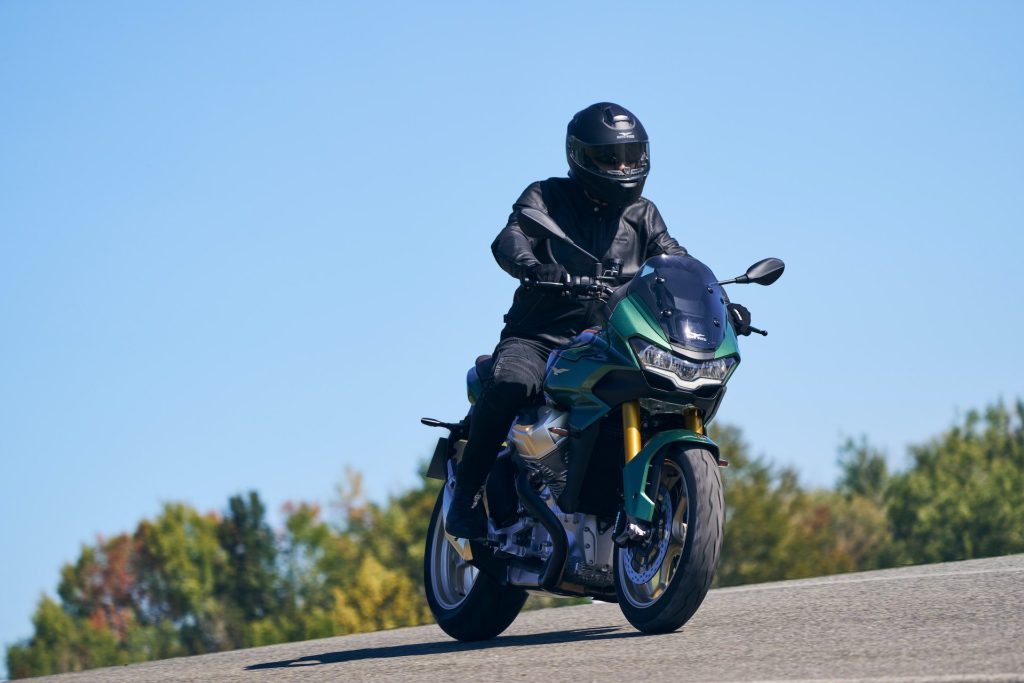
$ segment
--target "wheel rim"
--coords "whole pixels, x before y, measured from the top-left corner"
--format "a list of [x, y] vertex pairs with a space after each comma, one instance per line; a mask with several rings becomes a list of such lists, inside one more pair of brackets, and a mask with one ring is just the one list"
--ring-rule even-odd
[[675, 577], [679, 566], [685, 544], [688, 521], [686, 484], [681, 468], [672, 459], [667, 459], [662, 470], [662, 480], [656, 505], [651, 539], [646, 543], [618, 549], [619, 568], [618, 579], [626, 600], [636, 607], [643, 608], [651, 606], [663, 596]]
[[464, 560], [447, 539], [443, 525], [443, 515], [438, 513], [432, 538], [431, 553], [431, 584], [435, 599], [446, 610], [456, 609], [465, 600], [476, 581], [479, 571], [476, 567]]

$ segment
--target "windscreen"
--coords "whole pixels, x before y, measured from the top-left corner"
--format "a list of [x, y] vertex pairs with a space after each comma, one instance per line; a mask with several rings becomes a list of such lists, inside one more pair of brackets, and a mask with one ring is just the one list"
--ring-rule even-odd
[[638, 296], [651, 314], [659, 323], [673, 343], [699, 351], [712, 351], [721, 344], [725, 336], [726, 312], [723, 293], [714, 275], [709, 268], [693, 257], [663, 255], [649, 259], [628, 286], [629, 292]]

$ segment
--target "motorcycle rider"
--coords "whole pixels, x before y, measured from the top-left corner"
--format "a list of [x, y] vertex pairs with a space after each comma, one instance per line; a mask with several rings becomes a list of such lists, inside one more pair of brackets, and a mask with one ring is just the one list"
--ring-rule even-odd
[[[632, 278], [648, 258], [662, 254], [687, 256], [687, 250], [669, 235], [656, 205], [641, 195], [650, 167], [649, 138], [642, 124], [630, 111], [616, 104], [601, 101], [578, 112], [568, 124], [566, 138], [569, 178], [551, 178], [530, 184], [515, 203], [507, 224], [492, 244], [492, 252], [499, 265], [514, 278], [543, 282], [568, 282], [571, 276], [593, 276], [594, 264], [564, 243], [534, 233], [519, 223], [519, 211], [528, 207], [547, 213], [577, 245], [599, 258], [606, 265], [619, 262], [621, 282]], [[444, 523], [448, 534], [472, 540], [486, 536], [486, 519], [477, 498], [517, 412], [528, 401], [541, 396], [548, 354], [586, 329], [601, 322], [602, 301], [577, 299], [547, 290], [522, 286], [516, 290], [499, 342], [492, 355], [493, 367], [490, 377], [481, 377], [485, 388], [473, 410], [467, 443], [456, 476], [456, 488]], [[738, 334], [749, 334], [750, 313], [740, 305], [728, 306]]]

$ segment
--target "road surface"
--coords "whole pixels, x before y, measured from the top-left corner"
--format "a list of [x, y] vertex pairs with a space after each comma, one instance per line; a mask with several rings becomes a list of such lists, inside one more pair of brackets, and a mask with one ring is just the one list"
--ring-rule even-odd
[[626, 680], [723, 683], [737, 681], [857, 681], [915, 683], [919, 681], [999, 683], [1024, 680], [1024, 555], [746, 586], [712, 591], [694, 618], [677, 633], [657, 636], [639, 635], [623, 618], [616, 605], [601, 603], [523, 613], [505, 634], [484, 644], [460, 644], [450, 639], [436, 626], [415, 627], [139, 664], [36, 679], [75, 682], [251, 681], [262, 683], [381, 680], [405, 681], [520, 680], [563, 682]]

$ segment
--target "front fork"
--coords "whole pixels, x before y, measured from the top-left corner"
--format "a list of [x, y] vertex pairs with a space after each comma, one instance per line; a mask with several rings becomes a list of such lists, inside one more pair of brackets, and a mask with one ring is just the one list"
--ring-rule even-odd
[[[640, 452], [642, 445], [640, 426], [640, 413], [639, 400], [625, 402], [622, 406], [624, 441], [625, 462], [629, 463]], [[692, 405], [683, 410], [684, 428], [699, 435], [705, 436], [703, 421], [700, 412]]]
[[[641, 451], [642, 445], [639, 400], [625, 402], [622, 406], [625, 462], [627, 466]], [[651, 532], [650, 523], [626, 513], [628, 508], [624, 508], [619, 514], [616, 520], [613, 538], [618, 545], [623, 546], [633, 543], [647, 541]], [[701, 437], [706, 437], [702, 416], [695, 407], [689, 406], [683, 412], [684, 428]], [[656, 491], [661, 468], [660, 462], [651, 467], [651, 475], [654, 480], [654, 486]]]

